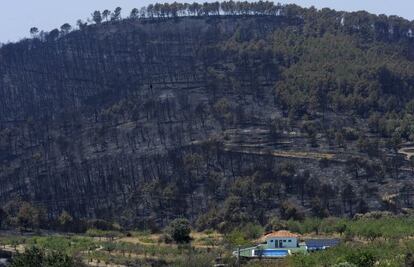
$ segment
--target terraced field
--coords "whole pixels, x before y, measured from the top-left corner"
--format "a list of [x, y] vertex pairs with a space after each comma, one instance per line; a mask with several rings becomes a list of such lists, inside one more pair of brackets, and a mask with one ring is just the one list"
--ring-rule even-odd
[[80, 235], [58, 235], [60, 234], [45, 236], [17, 236], [8, 234], [0, 236], [0, 242], [2, 250], [14, 253], [22, 253], [28, 248], [35, 246], [47, 249], [61, 251], [73, 256], [88, 266], [105, 266], [109, 267], [144, 266], [174, 266], [178, 265], [189, 258], [206, 257], [211, 263], [216, 256], [224, 253], [222, 246], [222, 236], [216, 233], [193, 233], [192, 236], [193, 241], [188, 245], [167, 244], [163, 242], [161, 234], [151, 234], [140, 232], [133, 232], [133, 233], [115, 238], [108, 238], [104, 236], [98, 237], [91, 237]]

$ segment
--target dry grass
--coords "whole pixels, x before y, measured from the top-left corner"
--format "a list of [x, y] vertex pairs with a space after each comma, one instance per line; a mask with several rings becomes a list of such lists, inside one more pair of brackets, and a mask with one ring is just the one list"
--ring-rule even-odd
[[223, 239], [222, 235], [216, 232], [209, 233], [201, 232], [194, 232], [190, 234], [193, 240], [191, 243], [192, 246], [198, 248], [213, 248], [218, 246], [222, 243]]
[[2, 250], [12, 252], [12, 253], [16, 252], [23, 253], [25, 251], [26, 247], [24, 245], [20, 244], [16, 246], [15, 247], [11, 245], [6, 245], [2, 247]]
[[332, 153], [322, 152], [312, 152], [300, 151], [296, 151], [268, 150], [256, 150], [238, 149], [234, 148], [231, 149], [227, 148], [226, 151], [230, 151], [235, 152], [246, 154], [263, 155], [270, 155], [276, 157], [288, 158], [303, 159], [312, 159], [317, 160], [326, 159], [330, 160], [335, 158], [336, 154]]

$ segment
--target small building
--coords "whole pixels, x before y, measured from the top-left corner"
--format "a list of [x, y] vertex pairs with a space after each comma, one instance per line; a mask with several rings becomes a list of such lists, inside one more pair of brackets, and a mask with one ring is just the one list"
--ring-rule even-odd
[[299, 242], [301, 237], [300, 235], [285, 230], [281, 230], [266, 234], [258, 240], [258, 245], [253, 247], [241, 248], [233, 252], [233, 256], [248, 258], [281, 258], [298, 253], [306, 253], [310, 251], [323, 250], [336, 246], [340, 243], [340, 239], [306, 239], [305, 242]]
[[289, 231], [284, 230], [280, 230], [275, 232], [269, 233], [262, 237], [262, 241], [266, 242], [266, 249], [283, 248], [295, 248], [299, 247], [298, 238], [301, 237], [297, 234], [292, 233]]
[[289, 232], [290, 231], [281, 230], [264, 235], [259, 241], [261, 243], [254, 247], [244, 248], [233, 252], [234, 256], [240, 255], [240, 257], [255, 258], [280, 258], [285, 257], [292, 254], [301, 252], [304, 253], [306, 252], [306, 246], [303, 244], [299, 244], [298, 240], [300, 237], [300, 235]]

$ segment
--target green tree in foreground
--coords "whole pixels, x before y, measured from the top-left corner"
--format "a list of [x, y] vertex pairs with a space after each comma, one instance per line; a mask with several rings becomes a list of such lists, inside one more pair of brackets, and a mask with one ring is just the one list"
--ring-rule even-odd
[[186, 243], [190, 241], [191, 226], [188, 220], [183, 218], [179, 218], [181, 219], [176, 219], [171, 222], [167, 228], [167, 234], [177, 243]]
[[48, 267], [69, 267], [80, 266], [79, 264], [74, 262], [72, 258], [66, 255], [59, 252], [45, 252], [45, 251], [35, 247], [33, 247], [21, 254], [14, 256], [12, 260], [11, 267], [33, 267], [37, 266]]
[[367, 267], [374, 266], [376, 261], [376, 259], [374, 255], [371, 252], [367, 251], [358, 251], [360, 252], [350, 254], [346, 256], [347, 261], [359, 267]]

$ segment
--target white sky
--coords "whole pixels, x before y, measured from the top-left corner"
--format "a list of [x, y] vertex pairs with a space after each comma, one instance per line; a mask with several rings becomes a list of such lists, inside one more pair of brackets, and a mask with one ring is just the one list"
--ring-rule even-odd
[[[157, 1], [153, 0], [71, 0], [67, 1], [57, 0], [0, 0], [0, 42], [16, 41], [24, 37], [29, 36], [29, 29], [34, 26], [42, 30], [48, 31], [54, 28], [58, 28], [63, 24], [67, 22], [74, 25], [78, 19], [87, 19], [93, 11], [107, 9], [113, 10], [118, 6], [122, 7], [124, 16], [128, 15], [131, 9], [135, 7], [141, 7]], [[294, 3], [306, 7], [313, 5], [318, 8], [329, 7], [334, 9], [350, 11], [365, 10], [377, 14], [398, 15], [406, 18], [412, 20], [414, 19], [414, 0], [317, 0], [298, 0], [294, 1], [284, 0], [274, 2], [287, 3]], [[161, 0], [158, 2], [174, 2], [170, 0]], [[207, 2], [212, 2], [217, 0], [207, 0]], [[195, 0], [189, 0], [187, 2], [192, 2]], [[176, 2], [185, 2], [178, 0]]]

